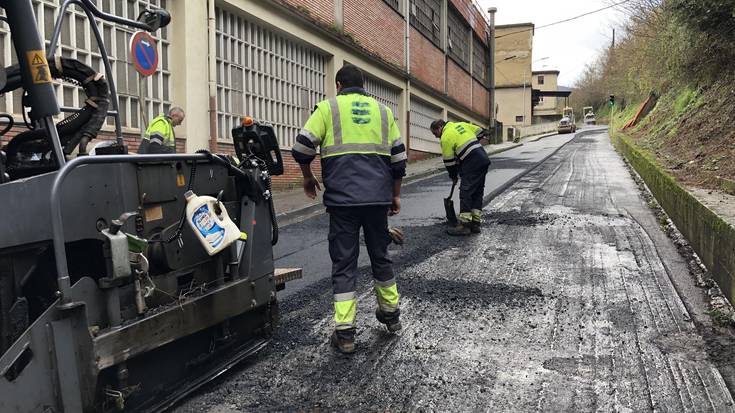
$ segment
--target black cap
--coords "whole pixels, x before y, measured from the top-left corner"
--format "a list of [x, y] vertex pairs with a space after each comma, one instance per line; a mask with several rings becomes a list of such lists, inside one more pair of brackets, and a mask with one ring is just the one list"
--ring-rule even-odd
[[433, 130], [439, 129], [443, 127], [446, 123], [444, 120], [440, 119], [433, 121], [430, 126], [430, 129]]

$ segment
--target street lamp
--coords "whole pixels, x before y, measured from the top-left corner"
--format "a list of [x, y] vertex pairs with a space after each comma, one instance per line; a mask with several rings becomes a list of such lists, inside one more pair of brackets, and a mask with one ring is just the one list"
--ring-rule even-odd
[[495, 142], [495, 138], [497, 135], [496, 127], [495, 110], [496, 103], [495, 100], [495, 54], [495, 15], [498, 9], [494, 7], [490, 7], [487, 9], [490, 19], [490, 30], [488, 34], [488, 51], [489, 55], [488, 66], [489, 66], [488, 81], [490, 88], [489, 105], [488, 109], [489, 113], [489, 125], [493, 132], [493, 142]]

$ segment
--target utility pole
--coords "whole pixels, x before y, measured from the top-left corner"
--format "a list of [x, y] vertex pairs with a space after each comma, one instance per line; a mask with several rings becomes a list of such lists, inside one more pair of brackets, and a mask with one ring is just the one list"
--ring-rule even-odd
[[497, 8], [491, 7], [487, 9], [490, 16], [490, 29], [488, 42], [489, 50], [489, 54], [488, 67], [489, 65], [488, 81], [490, 90], [489, 97], [489, 128], [494, 134], [492, 142], [495, 143], [498, 134], [495, 130], [496, 123], [495, 114], [495, 69], [494, 71], [495, 63], [495, 13], [497, 12]]
[[612, 31], [612, 44], [611, 48], [614, 49], [615, 47], [615, 28], [613, 28]]

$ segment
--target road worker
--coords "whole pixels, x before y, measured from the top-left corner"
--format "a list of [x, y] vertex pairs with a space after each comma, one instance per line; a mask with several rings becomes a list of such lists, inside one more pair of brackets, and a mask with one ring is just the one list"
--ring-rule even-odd
[[447, 229], [448, 235], [459, 236], [469, 235], [473, 233], [480, 233], [482, 206], [484, 193], [485, 179], [490, 163], [489, 157], [479, 140], [487, 135], [487, 130], [473, 124], [464, 122], [446, 122], [440, 119], [433, 122], [430, 126], [432, 132], [440, 141], [444, 164], [454, 185], [461, 176], [460, 193], [460, 212], [457, 226]]
[[356, 294], [357, 266], [360, 243], [359, 232], [362, 227], [372, 269], [374, 290], [377, 300], [376, 318], [391, 332], [397, 332], [402, 328], [399, 318], [399, 295], [388, 249], [391, 239], [388, 229], [388, 215], [397, 215], [401, 209], [400, 192], [402, 179], [405, 174], [407, 155], [399, 130], [390, 108], [378, 102], [365, 91], [363, 74], [356, 66], [346, 65], [336, 73], [337, 96], [317, 104], [313, 112], [298, 136], [292, 150], [293, 157], [300, 165], [303, 175], [303, 187], [307, 196], [313, 199], [321, 188], [310, 167], [320, 148], [323, 181], [325, 188], [323, 200], [330, 218], [329, 251], [332, 262], [335, 330], [331, 337], [331, 344], [344, 353], [353, 353], [355, 349], [357, 299]]
[[153, 119], [147, 129], [138, 150], [138, 154], [149, 154], [176, 153], [175, 137], [174, 128], [182, 123], [185, 117], [185, 113], [183, 109], [179, 107], [172, 107], [169, 111], [167, 115], [161, 115]]

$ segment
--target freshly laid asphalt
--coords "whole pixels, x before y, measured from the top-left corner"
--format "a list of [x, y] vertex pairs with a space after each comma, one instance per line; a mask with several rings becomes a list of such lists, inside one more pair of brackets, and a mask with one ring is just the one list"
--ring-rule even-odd
[[402, 298], [403, 332], [390, 336], [375, 319], [368, 257], [363, 249], [360, 264], [357, 354], [341, 356], [328, 346], [332, 315], [330, 269], [327, 242], [328, 216], [320, 215], [283, 228], [276, 251], [278, 267], [304, 267], [304, 279], [290, 283], [279, 295], [282, 319], [270, 346], [174, 408], [179, 412], [304, 411], [735, 411], [727, 373], [735, 362], [735, 340], [706, 326], [706, 301], [673, 243], [667, 238], [604, 130], [594, 134], [553, 136], [495, 156], [487, 179], [484, 233], [466, 238], [450, 238], [445, 233], [443, 202], [451, 183], [444, 173], [404, 187], [402, 213], [390, 221], [406, 233], [406, 245], [391, 247]]

